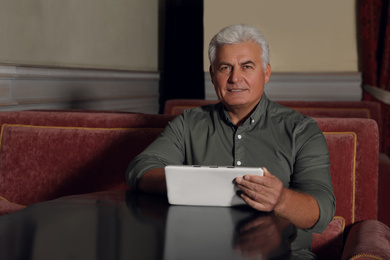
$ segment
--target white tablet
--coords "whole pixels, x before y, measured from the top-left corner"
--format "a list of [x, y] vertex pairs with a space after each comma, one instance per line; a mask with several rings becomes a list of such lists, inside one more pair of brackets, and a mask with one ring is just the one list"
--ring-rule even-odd
[[250, 175], [263, 175], [263, 170], [259, 167], [235, 167], [229, 166], [225, 167], [217, 166], [199, 166], [177, 165], [165, 166], [165, 173], [166, 179], [168, 200], [170, 204], [179, 205], [215, 206], [231, 206], [242, 205], [246, 203], [235, 193], [238, 189], [235, 184], [235, 178], [239, 176]]

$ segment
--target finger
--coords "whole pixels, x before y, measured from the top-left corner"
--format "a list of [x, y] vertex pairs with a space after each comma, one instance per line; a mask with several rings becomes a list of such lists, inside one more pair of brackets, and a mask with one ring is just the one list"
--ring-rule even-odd
[[267, 210], [267, 206], [261, 202], [253, 200], [253, 199], [246, 194], [244, 193], [242, 193], [241, 196], [245, 203], [251, 207], [259, 211], [268, 211], [270, 210]]
[[265, 187], [264, 185], [259, 183], [258, 181], [257, 183], [250, 181], [244, 180], [239, 184], [237, 185], [239, 189], [240, 189], [245, 193], [249, 195], [249, 196], [253, 198], [253, 195], [255, 195], [255, 193], [260, 193], [260, 194], [264, 193], [264, 189]]
[[265, 211], [269, 212], [270, 211], [274, 208], [280, 196], [280, 194], [277, 190], [256, 184], [254, 188], [250, 188], [240, 185], [238, 186], [241, 190], [243, 193], [241, 194], [241, 198], [250, 206], [258, 210]]
[[260, 181], [265, 177], [272, 178], [274, 175], [270, 173], [266, 167], [262, 167], [263, 171], [263, 175], [253, 175], [255, 174], [250, 175], [246, 175], [241, 178], [243, 178], [249, 181], [250, 180], [255, 181], [253, 182]]
[[243, 177], [239, 176], [235, 178], [235, 183], [237, 184], [239, 184], [243, 181]]
[[243, 193], [246, 197], [248, 197], [253, 200], [259, 200], [260, 198], [260, 193], [256, 192], [255, 192], [252, 190], [248, 188], [243, 186], [239, 186], [239, 188], [241, 192], [239, 194], [242, 198]]
[[245, 180], [246, 180], [260, 184], [268, 188], [272, 188], [279, 183], [279, 178], [276, 176], [270, 173], [267, 168], [263, 167], [263, 176], [250, 175], [247, 179], [246, 177]]
[[251, 187], [241, 186], [243, 185], [238, 185], [238, 188], [242, 191], [241, 195], [243, 194], [247, 197], [255, 202], [262, 203], [260, 204], [268, 203], [269, 199], [270, 191], [269, 193], [268, 189], [263, 186], [257, 184], [255, 185], [252, 184], [252, 185], [248, 185]]
[[253, 190], [268, 188], [272, 188], [274, 185], [276, 176], [273, 175], [269, 173], [267, 176], [247, 175], [245, 175], [238, 185], [239, 184]]

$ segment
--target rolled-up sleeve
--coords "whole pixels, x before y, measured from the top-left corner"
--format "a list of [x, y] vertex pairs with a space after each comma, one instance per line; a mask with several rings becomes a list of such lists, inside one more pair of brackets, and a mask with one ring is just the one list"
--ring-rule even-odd
[[294, 166], [294, 172], [292, 176], [290, 187], [295, 190], [311, 195], [316, 199], [320, 210], [320, 216], [317, 223], [309, 230], [318, 233], [323, 232], [333, 218], [335, 213], [336, 201], [333, 191], [332, 180], [331, 181], [329, 154], [327, 143], [323, 134], [314, 120], [309, 119], [296, 134], [295, 138], [296, 142], [296, 160]]
[[182, 116], [178, 116], [173, 121], [169, 122], [167, 126], [157, 139], [148, 146], [144, 151], [134, 158], [132, 162], [129, 165], [126, 172], [126, 179], [128, 186], [132, 189], [137, 189], [138, 180], [149, 170], [157, 168], [164, 168], [166, 165], [183, 164], [184, 157], [183, 152], [183, 137], [182, 139], [184, 124]]

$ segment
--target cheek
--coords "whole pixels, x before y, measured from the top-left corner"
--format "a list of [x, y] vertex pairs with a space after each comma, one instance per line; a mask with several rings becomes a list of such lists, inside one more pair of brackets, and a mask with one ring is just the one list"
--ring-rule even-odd
[[220, 98], [225, 94], [223, 94], [224, 92], [223, 88], [221, 88], [223, 87], [217, 84], [214, 84], [214, 88], [215, 92], [219, 99]]
[[264, 88], [264, 77], [253, 77], [248, 79], [248, 84], [256, 91], [262, 91]]
[[226, 77], [223, 75], [218, 75], [220, 76], [215, 76], [213, 79], [213, 83], [216, 89], [217, 88], [222, 88], [226, 85], [227, 81], [227, 77]]
[[227, 83], [222, 77], [214, 77], [213, 80], [214, 89], [217, 96], [220, 101], [225, 95], [225, 87]]

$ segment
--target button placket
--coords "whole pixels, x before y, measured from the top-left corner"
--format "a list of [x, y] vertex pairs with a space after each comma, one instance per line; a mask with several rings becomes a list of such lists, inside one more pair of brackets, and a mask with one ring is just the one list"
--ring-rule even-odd
[[243, 142], [243, 135], [242, 131], [237, 130], [236, 134], [235, 135], [235, 163], [237, 166], [241, 166], [243, 163]]

